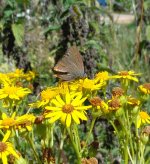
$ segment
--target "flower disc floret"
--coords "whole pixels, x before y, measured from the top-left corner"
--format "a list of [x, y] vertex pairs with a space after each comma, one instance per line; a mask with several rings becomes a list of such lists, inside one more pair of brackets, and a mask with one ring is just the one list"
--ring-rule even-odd
[[5, 143], [1, 142], [0, 143], [0, 152], [5, 152], [3, 151], [7, 150], [7, 145]]
[[118, 98], [115, 98], [109, 101], [109, 110], [118, 110], [121, 106], [120, 102]]

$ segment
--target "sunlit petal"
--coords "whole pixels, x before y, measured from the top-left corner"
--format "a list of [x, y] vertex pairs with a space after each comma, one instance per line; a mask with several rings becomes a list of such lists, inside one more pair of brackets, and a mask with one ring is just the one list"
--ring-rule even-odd
[[57, 110], [58, 110], [58, 111], [62, 109], [60, 107], [56, 107], [46, 106], [45, 109], [54, 111]]
[[56, 98], [57, 100], [62, 106], [66, 104], [65, 103], [61, 98], [60, 95], [57, 95]]
[[87, 120], [87, 118], [84, 114], [83, 112], [79, 112], [75, 110], [74, 113], [76, 115], [81, 119], [83, 120]]
[[70, 104], [71, 100], [70, 94], [67, 92], [66, 95], [66, 104]]
[[73, 112], [72, 115], [73, 120], [78, 124], [80, 124], [80, 121], [76, 114]]
[[66, 126], [69, 127], [70, 127], [71, 123], [71, 116], [72, 115], [68, 114], [66, 120]]
[[62, 104], [58, 101], [56, 99], [52, 99], [51, 102], [52, 103], [56, 106], [58, 107], [62, 107]]
[[61, 117], [61, 113], [60, 115], [56, 115], [53, 117], [49, 119], [49, 123], [53, 123]]

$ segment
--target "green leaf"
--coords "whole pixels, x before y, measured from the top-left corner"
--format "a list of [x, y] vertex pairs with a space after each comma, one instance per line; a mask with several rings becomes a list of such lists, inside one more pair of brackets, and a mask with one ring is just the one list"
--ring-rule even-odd
[[23, 45], [24, 31], [24, 24], [12, 24], [12, 29], [15, 39], [16, 43], [18, 46], [22, 46]]
[[146, 34], [147, 40], [149, 40], [150, 42], [150, 26], [149, 24], [146, 28]]

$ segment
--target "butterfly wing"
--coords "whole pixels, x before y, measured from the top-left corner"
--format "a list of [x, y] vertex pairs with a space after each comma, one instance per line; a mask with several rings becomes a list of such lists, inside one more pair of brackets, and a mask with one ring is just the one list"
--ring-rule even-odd
[[71, 57], [73, 62], [75, 65], [78, 71], [82, 72], [84, 75], [84, 67], [82, 57], [80, 54], [80, 53], [77, 47], [75, 46], [73, 46], [69, 48], [67, 52], [69, 54], [70, 54]]
[[59, 62], [58, 62], [54, 68], [54, 71], [56, 71], [56, 75], [57, 77], [63, 79], [61, 80], [65, 80], [69, 81], [76, 78], [84, 76], [84, 67], [83, 63], [82, 58], [76, 46], [73, 46], [69, 48], [67, 52], [62, 59], [61, 58]]

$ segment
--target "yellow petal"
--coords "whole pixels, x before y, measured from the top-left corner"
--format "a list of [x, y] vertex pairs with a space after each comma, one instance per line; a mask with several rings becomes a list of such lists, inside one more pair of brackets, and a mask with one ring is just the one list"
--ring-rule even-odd
[[138, 119], [137, 124], [137, 128], [139, 128], [141, 124], [141, 119]]
[[55, 116], [51, 118], [50, 117], [49, 123], [53, 123], [61, 117], [61, 115], [57, 115]]
[[79, 118], [83, 120], [87, 120], [87, 118], [84, 114], [83, 112], [79, 112], [75, 110], [74, 109], [74, 114], [76, 114]]
[[62, 104], [58, 101], [56, 99], [52, 99], [51, 102], [52, 103], [56, 106], [58, 107], [62, 107]]
[[5, 142], [7, 141], [11, 133], [10, 129], [9, 131], [8, 129], [2, 141]]
[[46, 106], [45, 109], [54, 111], [58, 111], [62, 109], [60, 107], [56, 107]]
[[88, 109], [92, 107], [91, 105], [87, 106], [83, 106], [75, 107], [75, 109], [80, 110], [84, 110]]
[[7, 118], [8, 118], [6, 114], [7, 113], [2, 113], [2, 118], [3, 120]]
[[19, 155], [15, 152], [13, 148], [9, 148], [9, 152], [15, 157], [18, 159], [19, 159]]
[[78, 102], [78, 104], [82, 104], [87, 98], [87, 97], [83, 98]]
[[66, 113], [63, 113], [61, 119], [62, 123], [65, 124], [67, 115]]
[[75, 123], [80, 124], [80, 121], [76, 114], [75, 114], [73, 110], [72, 115], [72, 117], [75, 122]]
[[60, 95], [57, 95], [56, 98], [57, 100], [62, 106], [66, 104], [64, 102], [61, 98]]
[[81, 94], [75, 98], [72, 102], [71, 105], [75, 106], [78, 105], [79, 100], [83, 97], [82, 96]]
[[70, 94], [67, 92], [66, 95], [65, 99], [66, 97], [66, 104], [70, 104], [71, 100]]
[[7, 159], [7, 155], [6, 157], [5, 153], [2, 153], [2, 163], [4, 164], [8, 164]]
[[51, 112], [45, 115], [45, 118], [54, 117], [58, 115], [58, 116], [61, 115], [62, 115], [62, 111], [57, 111], [59, 112]]
[[72, 115], [68, 114], [66, 120], [66, 126], [69, 127], [70, 127], [71, 121], [71, 116]]

